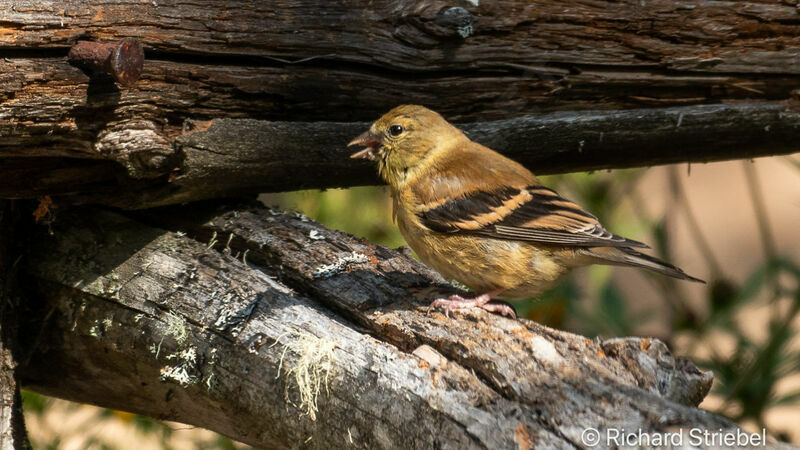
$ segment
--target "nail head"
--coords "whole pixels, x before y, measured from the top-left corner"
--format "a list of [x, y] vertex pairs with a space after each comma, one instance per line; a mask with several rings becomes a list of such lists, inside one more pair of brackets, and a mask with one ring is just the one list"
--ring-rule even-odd
[[139, 41], [133, 38], [125, 38], [118, 42], [106, 43], [87, 41], [81, 41], [75, 44], [70, 50], [68, 58], [72, 64], [90, 71], [108, 73], [118, 82], [125, 85], [130, 85], [136, 82], [142, 74], [144, 61], [144, 54], [143, 49]]
[[140, 77], [143, 71], [144, 57], [143, 49], [139, 41], [133, 38], [125, 38], [114, 49], [108, 61], [108, 71], [116, 81], [122, 84], [130, 85], [136, 82]]

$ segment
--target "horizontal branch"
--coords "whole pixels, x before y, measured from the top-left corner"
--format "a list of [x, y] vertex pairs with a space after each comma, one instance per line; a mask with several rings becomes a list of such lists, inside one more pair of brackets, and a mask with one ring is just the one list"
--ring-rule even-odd
[[443, 283], [428, 269], [404, 254], [322, 227], [300, 215], [291, 216], [255, 207], [206, 214], [195, 207], [152, 211], [141, 218], [182, 232], [166, 232], [111, 213], [84, 209], [60, 216], [50, 237], [43, 229], [26, 269], [36, 290], [26, 328], [32, 353], [21, 375], [28, 387], [44, 393], [211, 428], [252, 445], [277, 449], [303, 443], [315, 448], [360, 447], [518, 448], [579, 446], [585, 428], [627, 428], [651, 432], [693, 428], [737, 430], [731, 422], [693, 408], [709, 390], [711, 378], [684, 359], [671, 357], [664, 344], [654, 339], [630, 338], [596, 341], [522, 320], [512, 320], [474, 310], [449, 318], [425, 307], [428, 290]]
[[634, 66], [715, 73], [800, 73], [798, 29], [800, 25], [796, 5], [791, 2], [702, 2], [688, 6], [681, 2], [662, 0], [644, 2], [626, 1], [561, 2], [556, 0], [487, 2], [458, 2], [458, 7], [449, 1], [378, 0], [330, 4], [321, 15], [316, 2], [289, 1], [270, 9], [247, 1], [223, 2], [216, 0], [178, 0], [167, 2], [142, 2], [134, 0], [111, 2], [96, 0], [77, 3], [67, 0], [20, 3], [14, 0], [0, 0], [0, 21], [3, 25], [0, 46], [7, 48], [55, 49], [71, 45], [78, 37], [136, 37], [147, 43], [147, 49], [166, 56], [203, 57], [249, 56], [276, 63], [312, 59], [308, 62], [329, 61], [376, 66], [404, 72], [425, 72], [459, 69], [487, 69], [512, 65], [583, 65]]
[[[292, 122], [272, 122], [243, 119], [220, 119], [196, 125], [197, 129], [179, 136], [169, 145], [164, 144], [152, 153], [145, 152], [151, 159], [131, 157], [128, 140], [108, 141], [109, 154], [130, 172], [146, 173], [153, 157], [176, 164], [159, 177], [130, 179], [107, 166], [108, 161], [91, 161], [81, 166], [71, 167], [69, 162], [22, 170], [19, 163], [36, 164], [36, 160], [13, 160], [8, 167], [0, 167], [0, 196], [64, 195], [64, 201], [104, 203], [127, 208], [139, 208], [218, 197], [309, 188], [344, 187], [379, 183], [374, 165], [349, 159], [345, 143], [368, 127], [368, 123]], [[800, 150], [796, 137], [800, 132], [800, 113], [784, 103], [758, 103], [738, 105], [703, 105], [645, 110], [564, 112], [495, 121], [461, 124], [471, 138], [507, 154], [539, 174], [653, 165], [678, 162], [701, 162], [792, 153]], [[148, 127], [139, 130], [150, 136]], [[152, 142], [143, 137], [139, 142]]]
[[[0, 198], [26, 198], [50, 195], [62, 202], [85, 201], [139, 208], [216, 196], [311, 187], [333, 187], [377, 182], [370, 168], [343, 160], [345, 143], [366, 123], [401, 102], [425, 104], [457, 123], [473, 123], [473, 137], [518, 158], [540, 173], [759, 156], [796, 151], [786, 134], [795, 131], [800, 20], [795, 4], [755, 2], [706, 2], [690, 7], [670, 0], [568, 2], [550, 0], [465, 3], [457, 7], [445, 1], [370, 1], [331, 5], [321, 15], [315, 2], [291, 2], [267, 9], [256, 3], [213, 0], [154, 2], [20, 2], [0, 0]], [[78, 39], [109, 41], [125, 36], [141, 39], [147, 56], [142, 77], [132, 89], [118, 86], [107, 76], [89, 74], [69, 64], [65, 56]], [[209, 125], [217, 135], [232, 134], [242, 154], [228, 154], [225, 143], [211, 142], [212, 136], [187, 134]]]

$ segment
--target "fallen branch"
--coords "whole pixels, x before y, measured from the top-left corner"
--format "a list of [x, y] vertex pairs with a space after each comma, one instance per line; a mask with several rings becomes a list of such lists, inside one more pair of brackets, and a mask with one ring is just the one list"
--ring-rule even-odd
[[48, 394], [207, 427], [247, 443], [264, 447], [288, 447], [306, 442], [310, 446], [503, 448], [580, 445], [584, 429], [627, 428], [656, 432], [691, 428], [736, 430], [734, 423], [694, 408], [709, 390], [712, 375], [699, 371], [688, 360], [672, 357], [662, 342], [644, 338], [593, 340], [523, 320], [511, 320], [477, 311], [449, 317], [427, 309], [426, 290], [443, 283], [428, 269], [404, 254], [325, 228], [307, 219], [255, 207], [217, 212], [203, 218], [196, 207], [148, 213], [146, 220], [179, 231], [167, 232], [112, 213], [85, 209], [61, 216], [50, 237], [39, 235], [36, 251], [28, 259], [27, 270], [37, 294], [26, 328], [34, 353], [21, 372], [27, 387]]

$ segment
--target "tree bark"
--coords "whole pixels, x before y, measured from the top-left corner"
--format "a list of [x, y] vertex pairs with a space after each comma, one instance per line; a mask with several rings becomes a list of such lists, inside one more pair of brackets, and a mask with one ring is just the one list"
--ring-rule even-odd
[[0, 201], [0, 236], [4, 237], [0, 241], [0, 449], [5, 450], [30, 448], [24, 422], [17, 369], [20, 359], [19, 333], [20, 311], [20, 298], [16, 276], [20, 253], [17, 240], [23, 236], [17, 228], [19, 221], [17, 212], [10, 201]]
[[138, 218], [179, 231], [165, 231], [110, 212], [86, 209], [67, 214], [53, 228], [52, 237], [42, 232], [27, 263], [28, 285], [36, 287], [36, 314], [27, 324], [26, 335], [40, 337], [28, 344], [33, 355], [21, 371], [25, 385], [39, 392], [207, 427], [246, 443], [267, 448], [309, 447], [410, 448], [565, 448], [580, 446], [584, 429], [640, 428], [648, 432], [700, 429], [736, 431], [734, 423], [694, 408], [710, 389], [711, 374], [700, 371], [687, 360], [673, 357], [661, 341], [645, 338], [594, 340], [522, 320], [512, 320], [478, 311], [458, 313], [452, 318], [426, 308], [431, 287], [444, 288], [441, 278], [405, 254], [326, 228], [300, 215], [292, 216], [254, 206], [205, 214], [194, 208], [153, 211]]
[[[333, 187], [377, 182], [369, 167], [344, 160], [344, 144], [367, 123], [399, 103], [423, 103], [468, 129], [477, 128], [476, 139], [504, 151], [542, 173], [763, 156], [797, 151], [800, 36], [800, 12], [791, 3], [715, 2], [687, 6], [674, 1], [500, 2], [454, 5], [447, 2], [356, 2], [327, 5], [323, 14], [315, 2], [289, 1], [268, 9], [258, 3], [217, 1], [29, 2], [1, 0], [0, 9], [0, 196], [11, 199], [51, 195], [60, 202], [98, 202], [130, 209], [220, 196], [309, 187]], [[132, 89], [115, 85], [108, 76], [89, 74], [69, 65], [64, 55], [80, 39], [108, 41], [124, 37], [140, 38], [148, 54], [143, 77]], [[220, 145], [201, 129], [223, 119], [214, 129], [218, 135], [245, 132], [231, 154], [211, 155]], [[297, 172], [286, 157], [312, 163], [308, 170]], [[230, 122], [226, 119], [251, 119], [263, 122]], [[218, 173], [231, 174], [221, 182]]]
[[[59, 203], [100, 203], [130, 209], [138, 209], [206, 199], [311, 188], [345, 187], [380, 183], [373, 164], [350, 160], [345, 144], [369, 127], [369, 123], [293, 122], [273, 122], [248, 119], [219, 119], [194, 125], [200, 128], [159, 144], [158, 149], [138, 151], [140, 145], [151, 145], [152, 130], [126, 128], [104, 142], [107, 159], [69, 158], [41, 155], [37, 157], [11, 157], [0, 169], [0, 197], [21, 198], [50, 195]], [[539, 117], [525, 116], [506, 120], [463, 124], [462, 128], [475, 140], [505, 153], [540, 174], [643, 166], [680, 162], [701, 162], [792, 153], [797, 151], [800, 132], [800, 113], [782, 102], [741, 105], [703, 105], [660, 109], [555, 113]], [[50, 146], [37, 151], [46, 153], [58, 148]]]

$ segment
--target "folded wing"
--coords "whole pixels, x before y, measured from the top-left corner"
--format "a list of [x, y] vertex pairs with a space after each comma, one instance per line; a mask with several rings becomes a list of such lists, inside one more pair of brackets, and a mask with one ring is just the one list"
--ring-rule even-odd
[[645, 244], [616, 235], [603, 228], [597, 218], [574, 203], [562, 197], [552, 190], [540, 185], [532, 185], [522, 188], [505, 187], [493, 192], [475, 191], [443, 203], [424, 205], [417, 213], [423, 225], [432, 230], [445, 233], [464, 233], [482, 235], [502, 239], [527, 241], [555, 245], [589, 247], [611, 246], [616, 247], [649, 247]]

